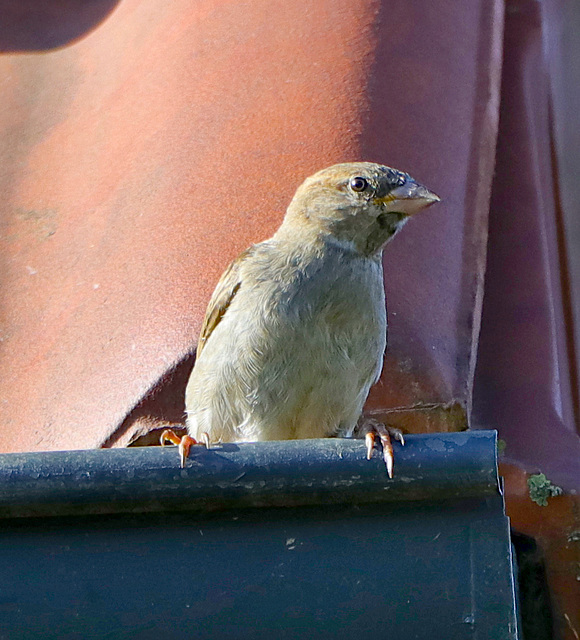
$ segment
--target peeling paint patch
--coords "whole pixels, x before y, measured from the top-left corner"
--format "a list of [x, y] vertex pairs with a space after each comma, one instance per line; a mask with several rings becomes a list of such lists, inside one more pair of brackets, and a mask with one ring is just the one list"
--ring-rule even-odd
[[57, 230], [57, 209], [32, 209], [16, 208], [16, 214], [17, 218], [28, 223], [30, 227], [40, 239], [45, 240], [54, 235]]

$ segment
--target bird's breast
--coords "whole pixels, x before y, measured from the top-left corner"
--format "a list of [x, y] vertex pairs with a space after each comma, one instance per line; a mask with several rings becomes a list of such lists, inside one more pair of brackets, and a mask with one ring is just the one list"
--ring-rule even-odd
[[314, 262], [285, 270], [288, 260], [278, 264], [271, 260], [259, 272], [259, 277], [244, 281], [229, 309], [205, 346], [195, 367], [188, 388], [188, 411], [191, 421], [227, 440], [268, 440], [327, 436], [355, 425], [370, 387], [380, 373], [386, 341], [386, 318], [382, 268], [377, 261], [331, 256], [330, 260]]

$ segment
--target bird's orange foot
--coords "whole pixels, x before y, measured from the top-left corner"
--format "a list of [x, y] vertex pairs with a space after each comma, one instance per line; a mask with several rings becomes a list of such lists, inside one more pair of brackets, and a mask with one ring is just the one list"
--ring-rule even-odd
[[205, 431], [202, 435], [202, 442], [199, 442], [190, 436], [186, 435], [180, 437], [175, 434], [173, 430], [169, 429], [165, 429], [160, 436], [160, 445], [164, 447], [166, 442], [170, 442], [173, 444], [178, 446], [180, 457], [180, 467], [184, 468], [192, 445], [202, 445], [209, 449], [210, 447], [210, 442], [209, 435]]
[[389, 477], [393, 478], [394, 457], [391, 436], [398, 440], [402, 445], [406, 444], [401, 430], [384, 424], [373, 419], [365, 419], [360, 427], [360, 432], [364, 435], [367, 449], [367, 459], [371, 459], [377, 435], [382, 443], [383, 457]]

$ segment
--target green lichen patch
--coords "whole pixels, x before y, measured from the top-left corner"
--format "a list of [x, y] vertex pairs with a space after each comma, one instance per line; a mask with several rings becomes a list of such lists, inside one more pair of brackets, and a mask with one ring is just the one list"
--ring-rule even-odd
[[497, 439], [497, 446], [498, 456], [500, 456], [504, 455], [506, 448], [507, 444], [505, 440], [501, 439]]
[[552, 484], [548, 478], [542, 473], [538, 473], [529, 476], [527, 481], [530, 499], [540, 506], [547, 506], [548, 502], [548, 498], [560, 495], [564, 492], [561, 487]]

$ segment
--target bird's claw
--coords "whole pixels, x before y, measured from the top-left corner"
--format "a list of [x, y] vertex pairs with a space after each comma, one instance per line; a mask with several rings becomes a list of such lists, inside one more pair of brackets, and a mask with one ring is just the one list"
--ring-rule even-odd
[[165, 429], [160, 436], [160, 442], [161, 446], [165, 446], [165, 442], [169, 442], [178, 446], [180, 458], [180, 467], [184, 468], [192, 445], [202, 445], [209, 449], [210, 447], [210, 442], [209, 435], [205, 432], [202, 433], [202, 442], [199, 442], [187, 434], [181, 437], [177, 436], [173, 430], [169, 429]]
[[404, 436], [401, 430], [394, 427], [388, 426], [375, 420], [369, 419], [364, 422], [362, 426], [362, 430], [365, 436], [366, 449], [368, 461], [372, 458], [376, 437], [378, 434], [383, 450], [383, 458], [389, 477], [393, 478], [394, 457], [391, 436], [398, 440], [403, 446], [405, 442]]

